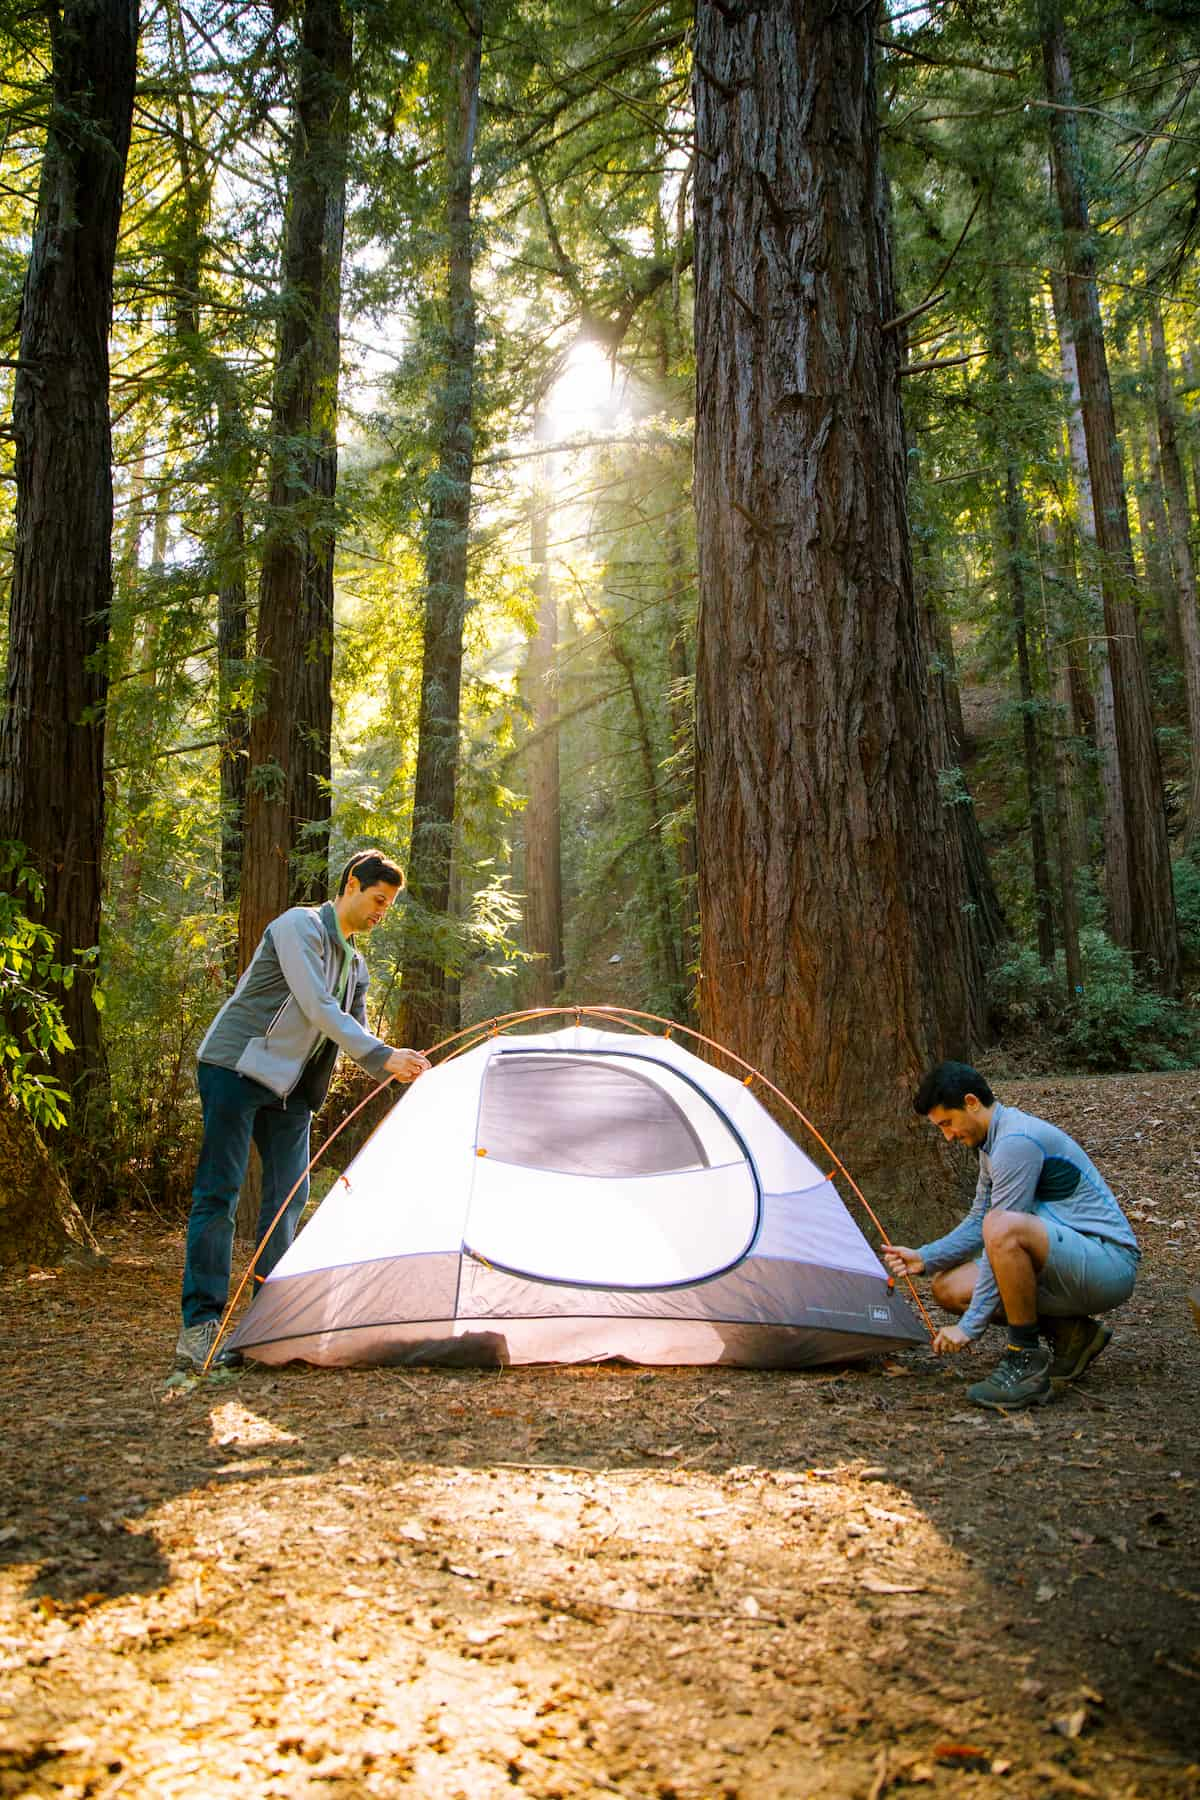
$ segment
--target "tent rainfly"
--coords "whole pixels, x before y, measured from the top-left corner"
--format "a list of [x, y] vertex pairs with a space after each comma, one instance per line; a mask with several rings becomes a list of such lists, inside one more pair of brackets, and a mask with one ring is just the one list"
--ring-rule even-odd
[[853, 1359], [925, 1340], [922, 1331], [830, 1182], [740, 1081], [711, 1067], [670, 1038], [576, 1026], [544, 1034], [494, 1036], [422, 1076], [383, 1121], [263, 1284], [230, 1341], [260, 1363], [305, 1360], [318, 1365], [570, 1363], [611, 1359], [640, 1363], [793, 1367]]

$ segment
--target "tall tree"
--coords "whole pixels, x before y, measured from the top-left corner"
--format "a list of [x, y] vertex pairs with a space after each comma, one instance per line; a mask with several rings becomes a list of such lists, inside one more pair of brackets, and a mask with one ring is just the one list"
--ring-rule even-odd
[[1191, 755], [1189, 793], [1185, 824], [1185, 842], [1190, 849], [1200, 838], [1200, 615], [1195, 564], [1191, 545], [1188, 497], [1180, 449], [1176, 405], [1160, 303], [1156, 296], [1150, 302], [1150, 328], [1154, 389], [1166, 514], [1170, 535], [1187, 702]]
[[[137, 0], [71, 0], [48, 8], [51, 56], [50, 100], [34, 235], [21, 303], [21, 333], [13, 412], [17, 501], [9, 627], [7, 704], [0, 730], [0, 838], [22, 841], [45, 886], [39, 918], [58, 938], [64, 960], [99, 943], [105, 807], [103, 753], [112, 578], [112, 496], [108, 342], [111, 323], [114, 263], [133, 113], [138, 21]], [[102, 1046], [91, 981], [85, 977], [64, 995], [64, 1015], [75, 1048], [62, 1056], [58, 1072], [71, 1084], [102, 1072]]]
[[[239, 916], [239, 966], [245, 967], [267, 923], [292, 902], [324, 894], [328, 853], [332, 708], [334, 505], [337, 475], [337, 402], [340, 361], [340, 311], [352, 62], [352, 27], [345, 0], [305, 0], [299, 43], [272, 418], [272, 460], [269, 521], [262, 553], [256, 644], [261, 676], [248, 743], [249, 775]], [[226, 635], [226, 648], [236, 650], [236, 622]], [[230, 597], [229, 621], [237, 621], [238, 603]]]
[[439, 400], [437, 466], [431, 487], [426, 537], [423, 656], [409, 875], [412, 908], [403, 969], [404, 1038], [416, 1046], [430, 1046], [445, 1033], [448, 971], [436, 945], [437, 919], [449, 907], [459, 751], [464, 626], [467, 609], [467, 558], [474, 460], [476, 315], [473, 281], [472, 203], [483, 31], [481, 7], [473, 3], [463, 12], [464, 30], [456, 39], [445, 139], [446, 325], [444, 367]]
[[1009, 597], [1018, 671], [1022, 745], [1030, 836], [1031, 864], [1039, 959], [1044, 967], [1054, 966], [1053, 896], [1050, 879], [1042, 771], [1042, 746], [1033, 683], [1027, 586], [1026, 512], [1016, 454], [1010, 431], [1014, 356], [1005, 285], [998, 271], [992, 280], [992, 309], [989, 350], [997, 385], [998, 434], [1004, 469], [1004, 486], [998, 509], [1001, 552]]
[[1096, 281], [1096, 260], [1077, 131], [1070, 55], [1058, 0], [1038, 0], [1052, 163], [1062, 227], [1067, 300], [1079, 377], [1082, 414], [1101, 559], [1100, 568], [1122, 798], [1122, 835], [1116, 849], [1123, 859], [1129, 898], [1128, 935], [1123, 937], [1149, 981], [1166, 992], [1176, 991], [1179, 972], [1179, 954], [1163, 793], [1140, 622], [1134, 601], [1135, 575], [1122, 465]]
[[899, 389], [900, 359], [876, 105], [876, 6], [772, 0], [750, 12], [700, 0], [696, 39], [696, 499], [699, 539], [700, 618], [697, 669], [697, 804], [701, 933], [701, 1014], [705, 1030], [752, 1061], [824, 1121], [866, 1182], [895, 1194], [931, 1195], [931, 1158], [911, 1119], [910, 1088], [931, 1056], [966, 1053], [973, 1021], [958, 849], [939, 797], [926, 714], [929, 677], [910, 561]]
[[[530, 1005], [551, 1005], [562, 986], [565, 970], [562, 896], [559, 707], [555, 662], [557, 642], [557, 600], [548, 551], [548, 530], [552, 507], [549, 486], [549, 457], [538, 456], [531, 502], [530, 558], [537, 609], [535, 632], [530, 642], [523, 678], [532, 732], [523, 752], [529, 794], [522, 819], [525, 857], [524, 902], [525, 948], [534, 959], [526, 981], [526, 997]], [[541, 407], [535, 412], [534, 435], [536, 441], [546, 440], [546, 417]]]

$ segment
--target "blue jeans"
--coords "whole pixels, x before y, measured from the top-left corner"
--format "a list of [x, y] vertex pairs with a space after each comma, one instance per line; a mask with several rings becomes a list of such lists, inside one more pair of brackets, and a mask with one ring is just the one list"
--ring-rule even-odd
[[289, 1191], [300, 1183], [254, 1267], [256, 1276], [264, 1279], [290, 1246], [308, 1196], [310, 1108], [294, 1096], [286, 1102], [264, 1086], [223, 1066], [200, 1062], [197, 1077], [203, 1112], [203, 1134], [188, 1223], [182, 1293], [183, 1324], [189, 1327], [221, 1316], [228, 1297], [238, 1196], [247, 1170], [251, 1138], [258, 1147], [262, 1165], [262, 1197], [256, 1239], [260, 1243]]

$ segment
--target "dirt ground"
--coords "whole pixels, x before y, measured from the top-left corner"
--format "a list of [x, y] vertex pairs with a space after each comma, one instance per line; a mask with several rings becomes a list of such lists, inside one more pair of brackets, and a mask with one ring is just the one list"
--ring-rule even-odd
[[612, 1369], [464, 1372], [255, 1370], [168, 1390], [183, 1234], [145, 1219], [106, 1234], [107, 1267], [11, 1273], [0, 1288], [0, 1796], [421, 1796], [423, 1800], [491, 1800], [491, 1796], [881, 1800], [886, 1794], [1175, 1800], [1200, 1794], [1200, 1522], [1196, 1446], [1200, 1348], [1184, 1295], [1200, 1282], [1200, 1076], [1028, 1081], [1002, 1093], [1075, 1131], [1104, 1167], [1144, 1238], [1143, 1276], [1110, 1348], [1078, 1388], [1050, 1408], [1004, 1418], [969, 1408], [963, 1392], [991, 1355], [939, 1363], [923, 1350], [873, 1365], [800, 1374]]

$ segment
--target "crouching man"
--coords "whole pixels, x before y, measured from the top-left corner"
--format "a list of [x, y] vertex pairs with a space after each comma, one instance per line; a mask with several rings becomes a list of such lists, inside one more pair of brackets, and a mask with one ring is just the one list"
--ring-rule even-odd
[[[893, 1275], [930, 1273], [935, 1300], [960, 1321], [940, 1328], [932, 1345], [937, 1353], [957, 1352], [977, 1339], [996, 1312], [1007, 1321], [1008, 1344], [992, 1374], [967, 1389], [972, 1402], [997, 1410], [1017, 1409], [1050, 1401], [1055, 1388], [1076, 1379], [1107, 1346], [1112, 1330], [1092, 1316], [1120, 1305], [1132, 1293], [1140, 1254], [1134, 1233], [1106, 1182], [1080, 1147], [1058, 1127], [998, 1102], [986, 1080], [969, 1065], [946, 1061], [927, 1074], [914, 1099], [914, 1110], [934, 1123], [947, 1141], [969, 1145], [979, 1150], [979, 1175], [973, 1207], [959, 1225], [945, 1236], [916, 1248], [885, 1245], [882, 1258]], [[1049, 1340], [1049, 1350], [1039, 1343], [1039, 1332]]]
[[[319, 907], [292, 907], [267, 928], [235, 990], [217, 1014], [198, 1050], [198, 1080], [203, 1112], [203, 1136], [189, 1216], [182, 1287], [182, 1326], [176, 1347], [175, 1367], [183, 1372], [202, 1369], [212, 1349], [228, 1294], [237, 1203], [253, 1139], [259, 1150], [263, 1174], [258, 1236], [261, 1242], [288, 1195], [292, 1196], [256, 1263], [256, 1279], [263, 1280], [291, 1244], [308, 1195], [309, 1134], [312, 1115], [325, 1098], [339, 1048], [345, 1051], [373, 1078], [410, 1082], [431, 1066], [423, 1054], [379, 1041], [366, 1028], [367, 967], [354, 942], [383, 919], [404, 884], [403, 872], [389, 859], [373, 849], [354, 856], [343, 871], [336, 899]], [[239, 1352], [220, 1350], [213, 1364], [232, 1368], [242, 1361]]]

